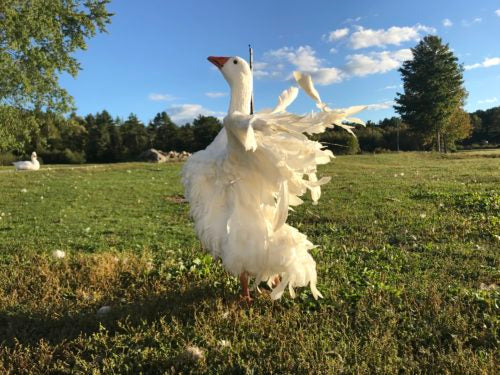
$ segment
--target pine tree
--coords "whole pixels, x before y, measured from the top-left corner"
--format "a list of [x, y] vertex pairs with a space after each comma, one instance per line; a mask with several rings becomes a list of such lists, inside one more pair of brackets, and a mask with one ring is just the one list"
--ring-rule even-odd
[[428, 35], [412, 49], [414, 59], [404, 62], [400, 70], [404, 86], [404, 94], [397, 93], [395, 109], [401, 116], [403, 121], [409, 124], [414, 131], [421, 136], [423, 146], [433, 145], [438, 151], [442, 151], [443, 132], [450, 129], [453, 114], [463, 106], [467, 93], [463, 85], [463, 67], [458, 64], [458, 60], [449, 48], [448, 44], [444, 45], [441, 39], [436, 36]]
[[85, 117], [88, 134], [88, 139], [86, 152], [88, 161], [93, 162], [106, 162], [106, 154], [110, 144], [110, 135], [107, 126], [112, 119], [110, 115], [105, 110], [101, 113], [97, 113], [95, 117], [92, 114]]
[[120, 127], [120, 131], [124, 148], [125, 157], [129, 160], [133, 160], [137, 158], [140, 154], [148, 148], [149, 144], [149, 139], [148, 132], [146, 128], [140, 121], [135, 114], [130, 114], [127, 120]]
[[222, 128], [222, 124], [216, 117], [210, 116], [205, 116], [199, 115], [193, 122], [192, 126], [195, 146], [195, 150], [200, 150], [206, 148], [213, 140], [217, 135]]
[[152, 145], [153, 147], [163, 151], [171, 151], [176, 149], [175, 145], [177, 138], [177, 134], [178, 128], [171, 120], [167, 113], [163, 111], [163, 112], [157, 114], [153, 120], [148, 127], [148, 131], [150, 134], [150, 138], [152, 138]]

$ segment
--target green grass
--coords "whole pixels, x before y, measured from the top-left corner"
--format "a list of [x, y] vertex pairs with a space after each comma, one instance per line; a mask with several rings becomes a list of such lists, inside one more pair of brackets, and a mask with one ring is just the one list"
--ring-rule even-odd
[[[300, 290], [297, 298], [272, 302], [267, 293], [258, 296], [249, 308], [239, 303], [237, 281], [225, 273], [221, 265], [202, 253], [190, 222], [179, 179], [182, 164], [124, 164], [76, 167], [44, 166], [37, 173], [15, 173], [9, 168], [0, 168], [0, 373], [252, 373], [256, 374], [279, 373], [382, 373], [495, 373], [498, 360], [498, 322], [500, 223], [500, 152], [462, 153], [446, 156], [424, 153], [408, 153], [339, 157], [321, 171], [333, 177], [317, 207], [307, 202], [292, 214], [289, 221], [321, 246], [312, 252], [318, 264], [319, 287], [325, 298], [316, 303], [307, 289]], [[196, 361], [184, 353], [188, 345], [202, 349], [205, 357]], [[95, 314], [102, 305], [111, 305], [111, 312], [101, 317]], [[51, 254], [55, 250], [66, 251], [65, 259], [54, 259]]]

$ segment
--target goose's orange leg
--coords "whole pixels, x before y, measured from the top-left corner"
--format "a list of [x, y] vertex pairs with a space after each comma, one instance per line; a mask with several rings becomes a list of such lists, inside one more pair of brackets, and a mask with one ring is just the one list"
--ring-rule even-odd
[[242, 300], [243, 300], [249, 303], [252, 302], [252, 298], [251, 298], [249, 289], [248, 284], [248, 275], [246, 272], [242, 272], [240, 275], [240, 281], [242, 288], [242, 296], [241, 294]]
[[273, 287], [277, 287], [280, 284], [281, 280], [281, 276], [277, 275], [279, 276], [275, 276], [272, 283]]

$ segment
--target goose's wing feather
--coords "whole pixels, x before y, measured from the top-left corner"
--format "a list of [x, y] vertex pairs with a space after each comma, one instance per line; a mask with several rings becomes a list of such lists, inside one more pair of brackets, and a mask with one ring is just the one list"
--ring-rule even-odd
[[[356, 118], [346, 118], [349, 116], [356, 113], [361, 111], [367, 108], [367, 106], [354, 106], [343, 109], [333, 109], [329, 108], [326, 104], [322, 102], [318, 92], [314, 86], [311, 76], [298, 71], [294, 71], [293, 75], [296, 81], [303, 90], [316, 102], [316, 106], [324, 112], [335, 113], [337, 118], [333, 122], [337, 125], [341, 126], [342, 121], [364, 125], [365, 125], [364, 121], [360, 119]], [[348, 127], [346, 130], [350, 131]], [[335, 116], [331, 118], [333, 120]], [[338, 121], [340, 118], [341, 122]]]
[[293, 74], [293, 75], [295, 79], [300, 86], [306, 93], [308, 95], [319, 105], [322, 104], [319, 93], [318, 92], [315, 88], [310, 75], [297, 71], [296, 70]]
[[278, 99], [278, 103], [274, 109], [273, 108], [272, 113], [275, 113], [284, 112], [289, 105], [295, 100], [298, 94], [298, 88], [294, 86], [293, 86], [288, 89], [283, 91], [279, 97]]
[[239, 112], [234, 112], [224, 118], [223, 123], [224, 127], [226, 131], [233, 135], [243, 146], [246, 151], [254, 151], [257, 147], [254, 130], [252, 123], [254, 119], [252, 116], [245, 115]]

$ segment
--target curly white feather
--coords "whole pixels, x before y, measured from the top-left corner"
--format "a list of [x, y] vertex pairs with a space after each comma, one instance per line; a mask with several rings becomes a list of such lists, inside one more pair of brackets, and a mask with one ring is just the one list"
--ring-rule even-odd
[[295, 100], [298, 94], [298, 88], [294, 86], [293, 86], [288, 89], [283, 91], [279, 97], [277, 106], [272, 110], [272, 113], [275, 113], [284, 112], [289, 105]]

